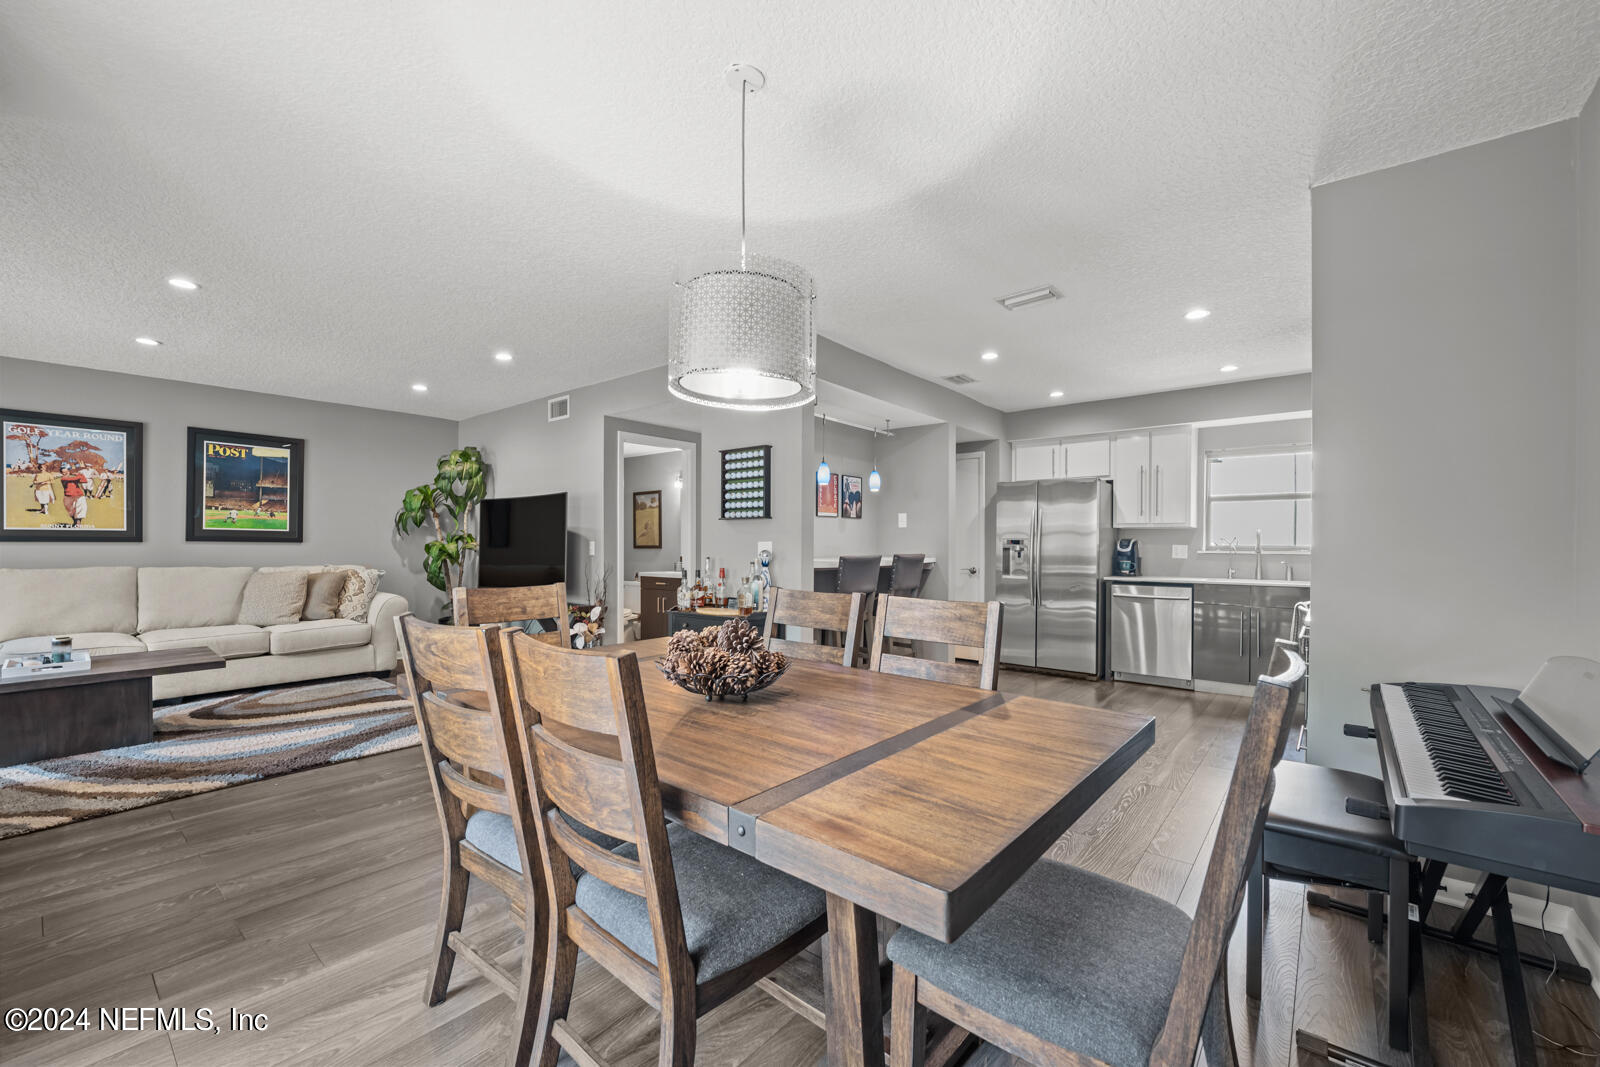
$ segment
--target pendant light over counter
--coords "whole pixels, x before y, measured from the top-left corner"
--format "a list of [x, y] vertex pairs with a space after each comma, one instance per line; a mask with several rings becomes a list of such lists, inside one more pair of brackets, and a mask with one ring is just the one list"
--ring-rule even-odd
[[[801, 406], [815, 400], [816, 340], [813, 307], [815, 292], [811, 276], [800, 266], [778, 258], [748, 254], [746, 238], [745, 155], [745, 120], [747, 99], [765, 85], [764, 73], [749, 65], [735, 63], [726, 70], [726, 79], [740, 95], [740, 208], [741, 238], [738, 252], [707, 255], [685, 265], [676, 283], [668, 367], [670, 392], [679, 398], [704, 405], [747, 411], [771, 411]], [[825, 482], [826, 463], [819, 468], [819, 480]]]
[[[831, 471], [824, 453], [816, 471], [816, 482], [818, 486], [826, 486], [830, 483]], [[826, 426], [826, 415], [821, 415], [822, 426], [818, 433], [819, 452], [821, 450], [821, 438]]]
[[[876, 463], [876, 441], [878, 433], [874, 428], [873, 449], [873, 466], [867, 480], [867, 487], [869, 492], [878, 493], [882, 488], [882, 479]], [[885, 419], [885, 435], [888, 436], [890, 420]]]

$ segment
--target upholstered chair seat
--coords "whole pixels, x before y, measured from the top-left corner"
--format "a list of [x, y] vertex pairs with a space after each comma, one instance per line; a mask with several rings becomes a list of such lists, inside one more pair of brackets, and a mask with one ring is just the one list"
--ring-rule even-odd
[[[707, 982], [760, 957], [825, 915], [825, 893], [763, 864], [751, 856], [699, 836], [680, 825], [669, 825], [666, 830], [682, 913], [685, 939], [698, 982]], [[653, 965], [657, 958], [646, 900], [586, 874], [577, 881], [576, 904], [607, 931]], [[637, 845], [628, 844], [615, 849], [616, 854], [636, 861]]]
[[[903, 927], [887, 945], [891, 961], [970, 1005], [1059, 1046], [1084, 1053], [1115, 1067], [1146, 1065], [1168, 1015], [1191, 926], [1190, 917], [1169, 902], [1137, 889], [1072, 866], [1041, 860], [955, 942], [947, 944]], [[1214, 990], [1202, 1036], [1209, 1063], [1223, 1064], [1221, 996]]]

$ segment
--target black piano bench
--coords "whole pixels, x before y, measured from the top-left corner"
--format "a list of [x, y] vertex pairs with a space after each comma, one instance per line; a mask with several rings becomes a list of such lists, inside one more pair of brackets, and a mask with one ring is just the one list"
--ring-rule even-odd
[[1376, 943], [1384, 939], [1384, 898], [1387, 894], [1391, 919], [1388, 930], [1389, 1044], [1398, 1050], [1410, 1050], [1410, 992], [1414, 981], [1420, 986], [1421, 973], [1419, 937], [1413, 938], [1408, 906], [1415, 897], [1420, 874], [1418, 864], [1393, 834], [1389, 821], [1352, 813], [1351, 809], [1376, 813], [1386, 811], [1386, 799], [1381, 779], [1329, 767], [1284, 761], [1275, 766], [1275, 786], [1260, 845], [1253, 858], [1247, 883], [1247, 995], [1260, 999], [1262, 947], [1270, 879], [1341, 886], [1368, 891], [1368, 937]]

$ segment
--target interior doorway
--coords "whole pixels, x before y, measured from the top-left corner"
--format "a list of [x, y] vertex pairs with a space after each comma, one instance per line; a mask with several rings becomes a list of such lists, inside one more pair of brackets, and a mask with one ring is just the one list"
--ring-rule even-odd
[[630, 623], [638, 619], [641, 608], [641, 578], [676, 576], [681, 559], [693, 571], [698, 550], [698, 444], [692, 441], [622, 429], [616, 438], [616, 540], [609, 558], [615, 561], [614, 580], [623, 609], [612, 644], [632, 639]]
[[[987, 504], [986, 489], [986, 455], [981, 452], [965, 452], [956, 454], [956, 473], [952, 505], [951, 554], [948, 578], [951, 599], [959, 601], [984, 601], [986, 586], [986, 557], [985, 516]], [[956, 646], [953, 651], [957, 659], [980, 659], [982, 650], [973, 647]]]

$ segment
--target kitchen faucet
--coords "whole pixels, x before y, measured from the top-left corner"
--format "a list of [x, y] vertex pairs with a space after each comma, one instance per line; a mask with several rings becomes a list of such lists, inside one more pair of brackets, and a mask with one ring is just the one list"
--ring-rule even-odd
[[1238, 549], [1238, 537], [1220, 539], [1219, 542], [1227, 551], [1228, 555], [1228, 567], [1227, 576], [1230, 580], [1236, 577], [1236, 573], [1234, 563], [1234, 559]]

